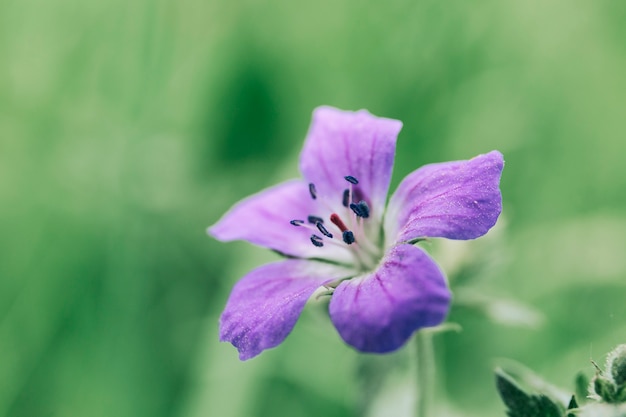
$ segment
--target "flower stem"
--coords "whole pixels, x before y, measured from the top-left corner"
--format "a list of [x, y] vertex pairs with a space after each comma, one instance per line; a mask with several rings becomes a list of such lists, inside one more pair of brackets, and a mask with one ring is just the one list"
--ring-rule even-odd
[[420, 330], [415, 335], [416, 360], [417, 372], [417, 394], [415, 414], [416, 417], [432, 417], [431, 405], [433, 397], [435, 378], [434, 350], [433, 347], [432, 332], [425, 330]]

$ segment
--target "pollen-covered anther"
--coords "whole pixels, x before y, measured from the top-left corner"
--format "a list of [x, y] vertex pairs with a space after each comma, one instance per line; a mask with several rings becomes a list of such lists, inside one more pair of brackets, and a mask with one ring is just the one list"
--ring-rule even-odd
[[355, 242], [355, 238], [353, 232], [348, 230], [344, 231], [343, 230], [342, 238], [345, 243], [349, 245]]
[[329, 238], [333, 238], [333, 236], [325, 227], [321, 222], [317, 222], [316, 225], [316, 226], [320, 232], [324, 235]]
[[317, 247], [321, 247], [325, 245], [324, 244], [321, 237], [314, 234], [310, 236], [310, 239], [312, 244]]
[[358, 203], [351, 203], [349, 207], [358, 217], [367, 218], [369, 217], [370, 213], [369, 207], [367, 203], [362, 200]]
[[315, 200], [317, 197], [317, 193], [315, 185], [313, 183], [309, 183], [309, 192], [310, 194], [312, 199]]
[[358, 204], [359, 207], [361, 212], [361, 217], [366, 218], [368, 218], [370, 214], [370, 210], [368, 204], [363, 200], [361, 200]]
[[349, 175], [344, 177], [345, 180], [354, 185], [358, 184], [360, 182], [354, 177]]
[[300, 226], [305, 223], [304, 220], [301, 220], [295, 219], [290, 221], [290, 224], [294, 226]]
[[308, 222], [312, 224], [321, 223], [322, 223], [325, 221], [320, 217], [312, 215], [309, 215], [307, 218]]
[[349, 189], [345, 189], [343, 192], [342, 200], [342, 204], [344, 207], [348, 207], [350, 202], [350, 191]]
[[355, 203], [350, 203], [349, 208], [353, 211], [356, 216], [361, 217], [362, 217], [361, 209], [359, 205]]

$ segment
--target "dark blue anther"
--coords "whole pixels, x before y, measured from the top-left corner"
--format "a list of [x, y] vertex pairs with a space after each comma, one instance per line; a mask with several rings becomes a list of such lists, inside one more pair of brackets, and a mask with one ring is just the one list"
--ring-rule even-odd
[[309, 183], [309, 192], [311, 196], [311, 198], [315, 200], [317, 198], [317, 194], [315, 185], [313, 183]]
[[358, 203], [351, 203], [349, 207], [358, 217], [367, 218], [369, 217], [370, 213], [369, 207], [365, 201], [362, 200]]
[[355, 242], [355, 240], [354, 235], [352, 231], [347, 230], [343, 232], [343, 241], [347, 244], [349, 245]]
[[308, 218], [307, 217], [309, 223], [314, 224], [319, 223], [323, 223], [323, 219], [317, 216], [311, 215], [309, 215]]
[[358, 203], [359, 209], [359, 210], [361, 213], [361, 217], [366, 218], [368, 218], [370, 214], [370, 210], [368, 204], [363, 200], [362, 200]]
[[321, 222], [317, 222], [316, 225], [318, 229], [321, 233], [329, 238], [333, 238], [333, 236], [325, 227]]
[[350, 190], [346, 189], [343, 192], [342, 204], [344, 207], [348, 207], [349, 203], [350, 194]]
[[317, 247], [321, 247], [324, 245], [320, 236], [315, 235], [311, 235], [310, 239], [312, 244]]
[[299, 226], [305, 223], [303, 220], [292, 220], [291, 219], [290, 224], [294, 226]]
[[361, 212], [361, 208], [358, 204], [354, 203], [350, 203], [349, 207], [358, 217], [362, 217]]
[[345, 176], [344, 179], [354, 185], [358, 184], [358, 180], [354, 177], [349, 175], [347, 176]]

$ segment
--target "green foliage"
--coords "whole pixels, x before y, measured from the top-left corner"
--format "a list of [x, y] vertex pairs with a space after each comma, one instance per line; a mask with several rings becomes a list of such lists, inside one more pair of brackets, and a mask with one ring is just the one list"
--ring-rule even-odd
[[507, 407], [507, 413], [509, 417], [563, 417], [564, 413], [563, 407], [547, 396], [540, 394], [528, 393], [524, 390], [508, 375], [503, 370], [499, 369], [496, 372], [496, 386], [501, 397]]
[[[221, 245], [203, 232], [236, 201], [271, 184], [297, 175], [297, 156], [313, 107], [326, 103], [348, 109], [366, 108], [375, 114], [403, 120], [392, 187], [421, 164], [469, 157], [498, 148], [507, 161], [503, 177], [504, 212], [499, 227], [484, 238], [435, 250], [441, 242], [424, 243], [441, 261], [454, 289], [464, 287], [450, 316], [464, 331], [442, 334], [436, 341], [439, 381], [437, 403], [443, 410], [466, 416], [498, 416], [502, 406], [491, 388], [493, 357], [516, 357], [561, 384], [595, 352], [609, 351], [626, 334], [624, 293], [626, 278], [626, 178], [624, 174], [626, 86], [625, 2], [603, 0], [573, 4], [566, 0], [503, 2], [491, 0], [441, 2], [436, 0], [369, 2], [353, 0], [298, 2], [286, 0], [251, 1], [149, 0], [126, 1], [26, 0], [0, 2], [0, 417], [62, 416], [75, 417], [260, 417], [286, 413], [295, 417], [357, 415], [370, 391], [356, 382], [359, 357], [342, 343], [327, 318], [323, 304], [312, 303], [284, 345], [242, 365], [233, 348], [217, 341], [217, 320], [234, 282], [251, 268], [276, 256], [240, 243]], [[396, 389], [382, 388], [379, 404], [402, 404], [407, 386], [401, 378]]]
[[[621, 374], [626, 345], [620, 345], [607, 355], [606, 370], [602, 370], [596, 365], [596, 374], [589, 385], [589, 394], [587, 398], [591, 400], [580, 405], [576, 399], [576, 395], [571, 395], [566, 411], [558, 400], [551, 399], [554, 390], [549, 385], [533, 376], [529, 371], [523, 370], [524, 375], [515, 377], [500, 369], [496, 369], [496, 385], [499, 393], [507, 408], [509, 417], [544, 416], [564, 416], [568, 417], [583, 416], [594, 416], [598, 417], [613, 416], [623, 416], [626, 412], [626, 398]], [[587, 378], [578, 374], [575, 381], [577, 394], [581, 399], [586, 396], [580, 392]], [[530, 374], [535, 388], [531, 390], [521, 388], [520, 382], [527, 379]]]

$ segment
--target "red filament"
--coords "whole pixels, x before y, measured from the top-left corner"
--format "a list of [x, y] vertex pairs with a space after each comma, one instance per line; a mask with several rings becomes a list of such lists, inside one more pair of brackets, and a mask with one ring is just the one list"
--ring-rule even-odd
[[340, 218], [336, 213], [332, 213], [330, 217], [330, 221], [334, 224], [343, 232], [347, 231], [348, 229], [341, 219]]

